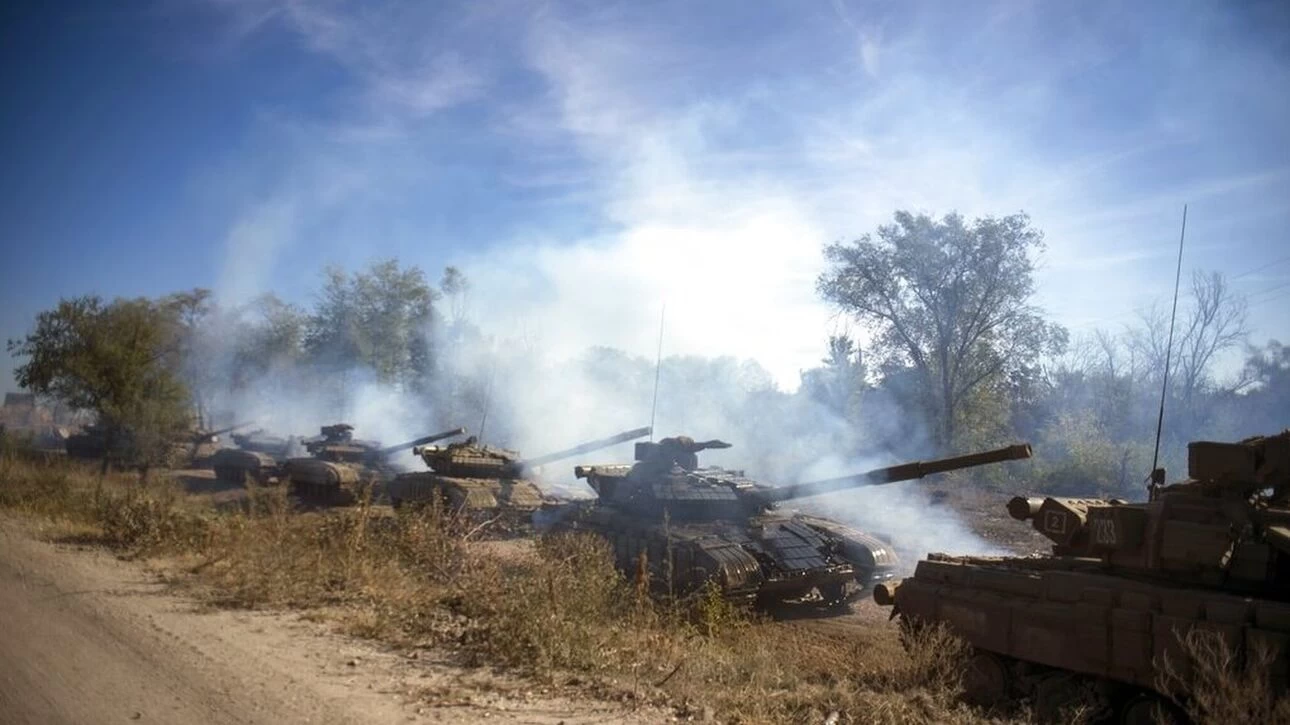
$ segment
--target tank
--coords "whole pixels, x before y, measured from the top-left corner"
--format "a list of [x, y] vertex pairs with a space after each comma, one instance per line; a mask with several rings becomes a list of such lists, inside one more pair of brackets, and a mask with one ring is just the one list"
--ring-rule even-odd
[[356, 485], [364, 481], [386, 482], [398, 473], [389, 460], [394, 453], [466, 433], [464, 428], [459, 428], [426, 436], [388, 447], [381, 447], [379, 443], [354, 439], [352, 425], [341, 423], [321, 427], [321, 436], [304, 441], [304, 446], [311, 456], [290, 458], [283, 465], [283, 471], [290, 484], [292, 492], [304, 499], [316, 502], [341, 505], [352, 503], [356, 500]]
[[207, 464], [219, 448], [220, 436], [227, 434], [253, 424], [248, 421], [213, 430], [195, 426], [178, 437], [171, 443], [167, 456], [167, 466], [174, 468]]
[[422, 446], [413, 450], [431, 470], [399, 475], [387, 485], [388, 494], [394, 506], [423, 505], [438, 500], [447, 510], [476, 519], [498, 519], [499, 529], [508, 530], [527, 527], [534, 513], [559, 502], [545, 494], [535, 482], [538, 467], [649, 435], [652, 428], [643, 427], [534, 458], [524, 459], [517, 451], [481, 444], [473, 436], [464, 441], [443, 446]]
[[81, 430], [69, 435], [63, 443], [67, 454], [70, 458], [83, 459], [95, 459], [105, 457], [107, 450], [107, 431], [104, 425], [95, 423], [84, 426]]
[[919, 478], [936, 473], [1030, 456], [1028, 445], [1020, 445], [987, 452], [928, 462], [913, 462], [844, 477], [779, 487], [768, 486], [747, 478], [742, 471], [698, 466], [697, 452], [731, 446], [719, 440], [697, 442], [685, 436], [637, 445], [634, 465], [577, 466], [574, 475], [587, 481], [597, 494], [596, 500], [561, 511], [548, 529], [555, 531], [579, 530], [598, 533], [612, 543], [618, 568], [631, 577], [648, 575], [656, 590], [684, 594], [714, 581], [730, 601], [766, 607], [786, 603], [820, 605], [833, 609], [844, 608], [869, 588], [896, 575], [898, 560], [889, 540], [825, 518], [781, 509], [778, 504], [792, 499]]
[[[251, 424], [245, 422], [214, 430], [195, 428], [176, 436], [170, 443], [166, 452], [166, 464], [172, 467], [185, 466], [209, 457], [214, 453], [220, 436]], [[80, 431], [67, 437], [64, 445], [69, 457], [84, 459], [97, 459], [105, 457], [108, 453], [109, 429], [104, 425], [96, 423], [86, 426]], [[123, 429], [117, 442], [118, 450], [128, 451], [131, 445], [131, 432]]]
[[1051, 554], [1028, 557], [959, 557], [934, 554], [917, 564], [913, 577], [878, 588], [873, 595], [908, 627], [943, 622], [974, 646], [976, 654], [967, 680], [969, 697], [983, 705], [1018, 697], [1031, 697], [1040, 713], [1052, 718], [1078, 687], [1097, 693], [1097, 706], [1125, 723], [1149, 723], [1156, 712], [1180, 722], [1186, 689], [1158, 692], [1166, 657], [1184, 683], [1193, 670], [1181, 635], [1195, 630], [1221, 638], [1239, 658], [1267, 646], [1278, 652], [1269, 669], [1274, 690], [1286, 692], [1290, 635], [1290, 430], [1277, 435], [1252, 438], [1237, 443], [1197, 441], [1188, 445], [1188, 480], [1164, 487], [1164, 471], [1154, 471], [1147, 502], [1047, 497], [1017, 497], [1006, 503], [1009, 514], [1053, 541]]
[[210, 461], [217, 479], [232, 483], [242, 483], [248, 480], [264, 485], [277, 483], [285, 478], [284, 465], [294, 450], [301, 447], [299, 438], [274, 436], [261, 428], [247, 433], [235, 433], [231, 436], [236, 448], [219, 448], [211, 457]]

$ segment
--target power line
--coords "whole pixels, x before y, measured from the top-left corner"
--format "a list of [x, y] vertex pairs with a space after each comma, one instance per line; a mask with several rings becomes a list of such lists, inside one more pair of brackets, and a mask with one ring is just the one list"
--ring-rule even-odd
[[1251, 294], [1250, 297], [1253, 298], [1261, 297], [1267, 293], [1276, 291], [1283, 288], [1290, 286], [1290, 281], [1286, 281]]
[[1290, 261], [1290, 255], [1286, 256], [1238, 274], [1230, 278], [1232, 280], [1239, 279], [1280, 264]]
[[[1086, 322], [1084, 326], [1093, 327], [1106, 323], [1124, 319], [1124, 318], [1139, 314], [1140, 309], [1135, 308], [1099, 318]], [[1268, 300], [1258, 300], [1256, 299], [1269, 292], [1273, 292], [1290, 285], [1290, 280], [1258, 291], [1247, 293], [1246, 298], [1249, 305], [1253, 306]], [[1250, 275], [1290, 260], [1290, 256], [1287, 256], [1227, 278], [1229, 282], [1238, 279], [1250, 276]], [[1186, 300], [1194, 299], [1195, 295], [1193, 291], [1181, 294], [1181, 299]]]
[[1268, 302], [1276, 301], [1290, 297], [1290, 292], [1284, 293], [1248, 303], [1249, 308], [1262, 305]]

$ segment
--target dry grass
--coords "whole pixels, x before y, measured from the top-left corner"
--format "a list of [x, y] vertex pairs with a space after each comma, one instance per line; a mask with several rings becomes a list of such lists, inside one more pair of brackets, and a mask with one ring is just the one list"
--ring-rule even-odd
[[907, 654], [894, 627], [877, 619], [872, 628], [819, 626], [811, 622], [764, 622], [727, 605], [713, 589], [686, 600], [659, 605], [618, 574], [604, 543], [591, 537], [546, 537], [528, 551], [469, 542], [460, 523], [434, 509], [396, 516], [366, 504], [329, 512], [295, 513], [280, 490], [248, 488], [246, 505], [232, 511], [218, 511], [163, 479], [144, 484], [134, 475], [99, 476], [72, 462], [33, 462], [7, 452], [0, 456], [0, 506], [53, 523], [56, 532], [181, 564], [182, 578], [218, 606], [292, 608], [337, 622], [347, 632], [397, 645], [449, 648], [466, 665], [501, 666], [551, 684], [587, 688], [616, 698], [672, 705], [680, 715], [710, 714], [722, 722], [998, 723], [957, 702], [964, 647], [943, 632], [931, 628], [913, 638]]
[[1280, 653], [1260, 642], [1243, 653], [1230, 645], [1220, 632], [1199, 629], [1176, 634], [1182, 656], [1178, 661], [1165, 656], [1156, 686], [1163, 692], [1173, 693], [1183, 704], [1188, 716], [1199, 725], [1243, 723], [1290, 723], [1290, 697], [1276, 697], [1271, 682], [1271, 670]]

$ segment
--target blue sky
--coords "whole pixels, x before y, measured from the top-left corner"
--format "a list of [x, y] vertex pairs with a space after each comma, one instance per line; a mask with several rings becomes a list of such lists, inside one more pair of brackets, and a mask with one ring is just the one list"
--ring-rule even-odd
[[[311, 2], [307, 0], [157, 0], [114, 3], [8, 3], [3, 11], [1, 149], [6, 162], [1, 197], [0, 337], [23, 335], [38, 311], [74, 294], [149, 295], [204, 285], [232, 304], [268, 290], [305, 303], [326, 263], [356, 266], [390, 255], [423, 266], [434, 279], [445, 264], [463, 265], [472, 281], [471, 314], [499, 334], [519, 336], [563, 356], [600, 343], [651, 355], [661, 306], [668, 306], [667, 351], [757, 358], [787, 387], [822, 355], [826, 335], [844, 326], [813, 294], [822, 244], [870, 231], [897, 209], [995, 215], [1024, 209], [1047, 235], [1038, 302], [1075, 332], [1132, 321], [1135, 309], [1168, 295], [1181, 206], [1190, 203], [1186, 267], [1223, 270], [1249, 299], [1256, 340], [1290, 334], [1290, 10], [1284, 2], [690, 2]], [[9, 358], [0, 356], [4, 389], [12, 389]]]

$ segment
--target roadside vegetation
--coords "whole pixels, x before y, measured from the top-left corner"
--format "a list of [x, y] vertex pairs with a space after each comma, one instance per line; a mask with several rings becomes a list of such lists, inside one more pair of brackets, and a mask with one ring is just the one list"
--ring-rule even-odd
[[0, 456], [0, 508], [32, 520], [50, 539], [105, 545], [125, 556], [147, 559], [172, 582], [217, 607], [291, 609], [336, 625], [340, 631], [411, 651], [422, 648], [446, 649], [464, 666], [500, 667], [551, 686], [576, 688], [604, 698], [671, 707], [681, 719], [747, 723], [792, 722], [1009, 722], [972, 710], [958, 701], [963, 645], [937, 630], [919, 636], [906, 655], [894, 626], [881, 622], [843, 632], [806, 623], [764, 622], [727, 604], [712, 592], [666, 604], [653, 601], [638, 584], [620, 577], [602, 543], [589, 537], [551, 537], [531, 546], [518, 542], [476, 542], [467, 537], [470, 528], [432, 509], [409, 516], [367, 505], [322, 513], [294, 512], [277, 489], [249, 489], [245, 505], [219, 510], [167, 477], [119, 473], [100, 476], [97, 469], [67, 461], [30, 458], [8, 445]]
[[[1016, 723], [1033, 721], [1027, 709], [989, 713], [963, 705], [961, 676], [969, 653], [963, 643], [939, 629], [922, 630], [904, 643], [896, 626], [877, 618], [864, 627], [834, 627], [828, 622], [771, 622], [726, 604], [713, 589], [685, 600], [661, 603], [647, 596], [645, 585], [620, 576], [604, 543], [592, 537], [548, 537], [536, 541], [474, 541], [477, 529], [431, 508], [411, 515], [368, 504], [323, 512], [295, 511], [280, 488], [249, 487], [235, 506], [215, 506], [209, 497], [188, 492], [177, 478], [124, 472], [101, 475], [95, 466], [39, 454], [0, 435], [0, 512], [19, 515], [50, 540], [105, 546], [125, 557], [145, 560], [172, 584], [216, 608], [291, 610], [334, 625], [338, 631], [410, 652], [426, 649], [445, 652], [462, 666], [501, 668], [547, 686], [569, 688], [602, 698], [669, 707], [682, 719], [738, 723], [813, 722], [852, 723]], [[1290, 722], [1290, 699], [1273, 700], [1266, 685], [1270, 655], [1246, 665], [1222, 644], [1195, 632], [1180, 644], [1192, 667], [1166, 666], [1161, 689], [1190, 694], [1188, 713], [1196, 723]], [[1080, 711], [1071, 711], [1065, 721], [1081, 722]], [[443, 694], [426, 692], [428, 705]]]

